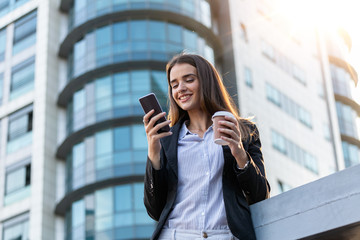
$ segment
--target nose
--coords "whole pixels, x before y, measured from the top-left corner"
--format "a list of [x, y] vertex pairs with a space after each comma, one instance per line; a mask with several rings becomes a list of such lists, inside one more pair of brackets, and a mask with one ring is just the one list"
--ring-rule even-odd
[[187, 89], [186, 86], [185, 82], [181, 81], [179, 83], [178, 90], [181, 92], [185, 91]]

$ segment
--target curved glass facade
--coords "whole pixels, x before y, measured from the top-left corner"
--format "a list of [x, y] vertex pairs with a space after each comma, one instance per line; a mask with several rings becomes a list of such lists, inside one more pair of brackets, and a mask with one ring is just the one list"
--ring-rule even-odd
[[84, 36], [80, 41], [76, 42], [73, 48], [73, 52], [69, 54], [68, 65], [68, 80], [72, 79], [91, 70], [107, 65], [129, 61], [134, 61], [143, 60], [147, 61], [154, 60], [167, 62], [174, 55], [184, 50], [197, 53], [202, 55], [210, 61], [214, 62], [214, 53], [212, 48], [208, 46], [205, 40], [196, 33], [179, 25], [160, 21], [146, 20], [130, 20], [116, 23], [95, 29]]
[[[66, 240], [95, 239], [150, 239], [156, 223], [148, 216], [143, 203], [143, 183], [138, 180], [124, 184], [123, 180], [142, 178], [145, 172], [147, 149], [147, 140], [143, 124], [130, 121], [134, 119], [141, 119], [144, 113], [137, 99], [151, 92], [156, 94], [165, 112], [166, 110], [168, 87], [165, 70], [165, 63], [177, 53], [184, 51], [198, 53], [214, 63], [214, 50], [206, 41], [203, 36], [181, 25], [165, 21], [153, 20], [144, 11], [144, 18], [131, 20], [131, 16], [123, 21], [110, 21], [104, 26], [97, 27], [85, 25], [89, 30], [75, 43], [67, 56], [67, 81], [76, 80], [64, 88], [62, 103], [66, 104], [66, 136], [84, 133], [85, 137], [77, 142], [71, 142], [61, 154], [66, 156], [66, 176], [65, 199], [78, 190], [76, 194], [83, 190], [93, 193], [83, 195], [71, 202], [65, 214], [66, 232]], [[181, 0], [177, 1], [163, 0], [112, 0], [106, 1], [84, 0], [74, 0], [70, 12], [70, 35], [72, 29], [100, 16], [130, 10], [160, 10], [166, 17], [173, 12], [188, 16], [211, 29], [210, 3], [205, 0]], [[102, 124], [111, 119], [115, 125], [103, 128]], [[85, 133], [96, 124], [101, 129]], [[107, 185], [99, 190], [101, 184], [114, 184], [111, 186]], [[164, 69], [157, 69], [161, 62]], [[65, 44], [69, 50], [71, 42]], [[110, 182], [119, 180], [118, 184]], [[122, 69], [115, 69], [118, 65]]]
[[146, 135], [143, 124], [137, 125], [129, 125], [103, 130], [98, 132], [91, 136], [86, 137], [83, 141], [73, 146], [71, 151], [68, 155], [66, 163], [66, 192], [70, 192], [89, 184], [106, 179], [117, 177], [122, 177], [134, 175], [143, 175], [145, 172], [145, 167], [147, 155], [147, 142]]
[[72, 203], [71, 207], [66, 214], [66, 240], [80, 240], [91, 239], [95, 240], [114, 239], [149, 239], [154, 229], [155, 223], [147, 214], [143, 202], [143, 183], [129, 184], [106, 188], [98, 190], [93, 193], [86, 195], [82, 198]]
[[[143, 115], [143, 111], [139, 103], [138, 99], [150, 92], [154, 92], [157, 96], [162, 106], [166, 106], [168, 86], [165, 72], [146, 69], [140, 70], [133, 70], [105, 75], [92, 81], [87, 83], [84, 87], [74, 93], [73, 97], [69, 102], [67, 106], [67, 133], [70, 134], [73, 132], [95, 123], [110, 119], [117, 118]], [[167, 109], [163, 108], [164, 112]]]
[[333, 87], [335, 93], [349, 98], [352, 99], [355, 94], [354, 92], [355, 90], [355, 84], [349, 73], [349, 72], [344, 69], [333, 64], [330, 64], [331, 75], [332, 79]]
[[341, 135], [342, 134], [353, 137], [354, 138], [358, 138], [357, 128], [357, 124], [358, 118], [356, 111], [349, 106], [344, 104], [340, 102], [336, 102], [336, 106], [338, 119]]
[[110, 0], [106, 1], [88, 0], [74, 0], [74, 4], [70, 10], [70, 14], [69, 29], [72, 29], [89, 20], [108, 14], [126, 10], [137, 10], [141, 9], [150, 10], [150, 9], [157, 10], [162, 10], [169, 11], [185, 15], [194, 19], [210, 28], [211, 26], [211, 12], [209, 3], [205, 0], [179, 0], [175, 1], [171, 0]]

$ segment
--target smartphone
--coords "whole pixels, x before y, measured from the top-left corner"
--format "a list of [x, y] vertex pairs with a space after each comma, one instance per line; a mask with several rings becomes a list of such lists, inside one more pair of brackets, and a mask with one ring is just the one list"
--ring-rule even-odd
[[[154, 109], [155, 111], [152, 115], [149, 120], [154, 116], [155, 116], [158, 114], [163, 112], [163, 111], [154, 93], [151, 93], [139, 98], [139, 101], [145, 113], [145, 114]], [[158, 133], [167, 132], [171, 131], [169, 125], [167, 125], [158, 130]], [[156, 121], [155, 125], [160, 123], [166, 121], [166, 120], [165, 116]]]

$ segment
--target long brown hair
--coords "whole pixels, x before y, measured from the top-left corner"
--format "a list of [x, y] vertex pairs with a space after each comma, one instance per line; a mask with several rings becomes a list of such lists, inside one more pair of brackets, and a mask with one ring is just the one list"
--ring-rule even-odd
[[181, 53], [181, 54], [174, 56], [168, 63], [166, 67], [168, 86], [168, 91], [170, 106], [168, 117], [171, 121], [172, 126], [176, 124], [183, 117], [187, 116], [187, 112], [180, 108], [176, 103], [172, 96], [172, 89], [170, 83], [170, 73], [173, 67], [177, 64], [189, 64], [196, 68], [197, 74], [200, 84], [200, 108], [211, 116], [218, 111], [230, 111], [238, 120], [243, 140], [244, 139], [252, 135], [249, 127], [245, 126], [252, 123], [246, 119], [240, 117], [237, 108], [225, 87], [220, 76], [214, 66], [204, 58], [198, 55], [185, 53]]

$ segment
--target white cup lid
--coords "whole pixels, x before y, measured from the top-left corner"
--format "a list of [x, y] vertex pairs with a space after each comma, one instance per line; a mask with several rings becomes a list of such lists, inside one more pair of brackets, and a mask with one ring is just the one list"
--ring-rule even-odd
[[214, 142], [219, 145], [228, 145], [229, 143], [222, 139], [215, 139]]
[[222, 116], [226, 116], [231, 117], [235, 119], [235, 117], [231, 112], [225, 111], [218, 111], [217, 113], [216, 111], [212, 117], [213, 120], [215, 117]]

